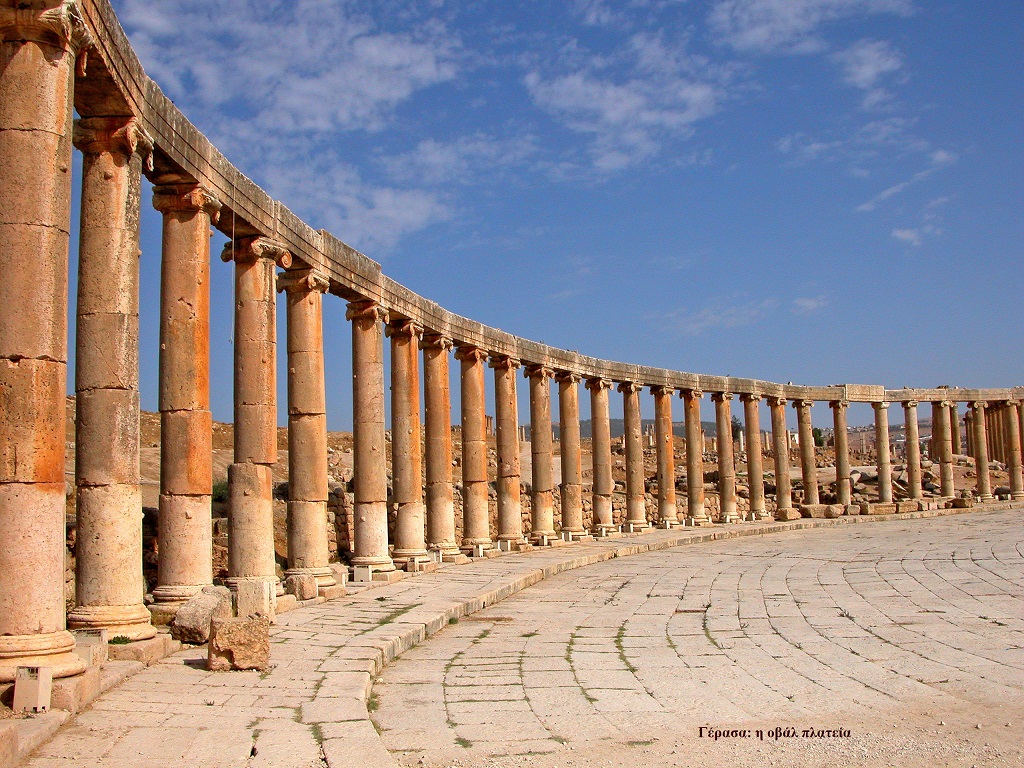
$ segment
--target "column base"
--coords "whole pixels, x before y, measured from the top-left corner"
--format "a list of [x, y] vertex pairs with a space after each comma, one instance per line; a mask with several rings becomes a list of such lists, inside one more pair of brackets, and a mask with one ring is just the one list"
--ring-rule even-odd
[[76, 640], [71, 633], [65, 630], [52, 633], [28, 635], [0, 636], [0, 683], [15, 681], [18, 666], [42, 667], [51, 667], [53, 679], [76, 675], [84, 671], [87, 665], [85, 659], [74, 652]]
[[755, 521], [771, 520], [773, 516], [764, 509], [760, 510], [752, 511], [751, 515], [751, 519]]
[[774, 517], [774, 521], [788, 521], [800, 519], [801, 515], [797, 509], [793, 508], [781, 508], [775, 510]]
[[352, 567], [369, 567], [374, 573], [381, 572], [390, 572], [396, 570], [396, 566], [391, 558], [387, 556], [357, 556], [352, 558], [351, 563]]
[[619, 535], [621, 531], [619, 527], [612, 524], [598, 524], [593, 531], [593, 535], [598, 538], [606, 538]]
[[430, 555], [426, 548], [413, 550], [399, 550], [397, 549], [392, 552], [392, 561], [397, 569], [405, 569], [408, 562], [419, 560], [426, 560], [430, 559]]
[[1024, 499], [1024, 490], [1019, 492], [1011, 492], [1011, 500], [1020, 500]]
[[703, 513], [699, 516], [690, 516], [687, 520], [687, 524], [692, 527], [699, 527], [711, 525], [712, 521], [708, 518], [706, 514]]
[[645, 521], [641, 522], [627, 522], [623, 524], [622, 531], [626, 533], [640, 533], [648, 529], [651, 526]]
[[296, 575], [313, 575], [317, 580], [318, 588], [322, 589], [335, 586], [337, 584], [337, 580], [332, 569], [328, 566], [316, 567], [287, 569], [285, 572], [285, 577]]
[[150, 613], [142, 603], [137, 605], [91, 606], [77, 606], [67, 617], [68, 629], [106, 629], [110, 638], [124, 637], [131, 641], [138, 641], [150, 639], [156, 635], [156, 628], [152, 625]]
[[990, 502], [995, 500], [995, 496], [991, 494], [981, 494], [979, 497], [980, 502], [984, 503], [985, 502]]
[[153, 603], [146, 606], [150, 614], [150, 621], [155, 626], [166, 626], [170, 624], [180, 607], [191, 598], [200, 593], [205, 586], [211, 586], [213, 583], [202, 585], [159, 585], [152, 592]]

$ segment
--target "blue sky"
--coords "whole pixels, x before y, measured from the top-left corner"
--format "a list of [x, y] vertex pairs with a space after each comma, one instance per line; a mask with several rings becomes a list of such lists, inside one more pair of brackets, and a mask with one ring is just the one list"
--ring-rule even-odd
[[[1018, 1], [919, 0], [564, 0], [560, 2], [263, 0], [112, 1], [148, 73], [237, 166], [317, 229], [322, 226], [381, 263], [387, 274], [451, 310], [520, 335], [597, 356], [684, 370], [814, 384], [857, 382], [906, 386], [1009, 386], [1024, 383], [1021, 343], [1022, 154], [1024, 37]], [[143, 406], [155, 408], [155, 344], [159, 218], [147, 211], [144, 238]], [[348, 333], [340, 300], [327, 301], [333, 427], [348, 427]], [[230, 302], [214, 306], [215, 416], [230, 419]], [[230, 291], [230, 267], [215, 262], [214, 291]], [[818, 407], [815, 420], [828, 424], [828, 408]]]

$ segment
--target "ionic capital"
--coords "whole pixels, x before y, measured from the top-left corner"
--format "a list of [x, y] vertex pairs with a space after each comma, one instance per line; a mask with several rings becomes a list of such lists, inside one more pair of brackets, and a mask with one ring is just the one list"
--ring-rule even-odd
[[348, 303], [346, 313], [346, 319], [352, 321], [357, 321], [365, 323], [372, 323], [387, 322], [389, 317], [388, 311], [381, 305], [377, 302], [372, 300], [361, 300]]
[[1010, 408], [1014, 408], [1019, 407], [1020, 401], [1009, 399], [1003, 402], [1004, 406]]
[[75, 0], [63, 0], [55, 7], [43, 9], [33, 8], [30, 3], [19, 2], [16, 7], [0, 6], [0, 42], [29, 41], [51, 45], [71, 52], [76, 58], [76, 70], [80, 76], [85, 76], [88, 50], [96, 43], [86, 27]]
[[761, 394], [756, 393], [744, 393], [739, 396], [741, 401], [745, 403], [750, 402], [758, 403], [762, 398]]
[[488, 356], [487, 351], [479, 347], [471, 345], [460, 345], [456, 347], [455, 358], [463, 362], [477, 363], [486, 360]]
[[271, 260], [284, 269], [290, 268], [292, 261], [292, 255], [282, 243], [263, 236], [253, 236], [227, 242], [224, 246], [221, 256], [223, 262], [250, 263], [262, 260]]
[[491, 355], [489, 361], [489, 367], [496, 370], [504, 370], [509, 371], [518, 369], [521, 365], [521, 360], [508, 355]]
[[596, 377], [587, 379], [585, 385], [587, 389], [596, 392], [612, 388], [613, 382], [607, 379]]
[[972, 409], [976, 411], [984, 411], [988, 407], [988, 403], [985, 401], [974, 401], [969, 404]]
[[314, 292], [325, 293], [329, 290], [329, 279], [321, 273], [311, 268], [292, 270], [281, 273], [277, 276], [277, 288], [278, 292], [299, 293], [310, 293]]
[[385, 335], [390, 338], [399, 337], [406, 337], [417, 341], [423, 335], [423, 328], [410, 319], [404, 318], [394, 318], [389, 321], [385, 328]]
[[711, 396], [712, 401], [716, 403], [720, 402], [729, 401], [733, 400], [733, 394], [728, 392], [713, 392]]
[[554, 374], [554, 379], [561, 384], [572, 385], [576, 385], [582, 378], [580, 374], [570, 371], [559, 371]]
[[524, 370], [524, 378], [546, 378], [554, 376], [554, 372], [552, 369], [541, 364], [526, 364]]
[[792, 401], [792, 406], [794, 409], [809, 408], [813, 407], [815, 401], [807, 399], [796, 399]]
[[153, 193], [153, 205], [156, 210], [164, 214], [176, 212], [204, 212], [208, 214], [212, 223], [217, 223], [222, 205], [213, 192], [203, 185], [196, 183], [181, 183], [154, 187]]
[[885, 410], [889, 409], [890, 403], [888, 402], [873, 402], [872, 406], [876, 411]]
[[632, 394], [639, 392], [643, 389], [643, 385], [636, 382], [627, 381], [618, 383], [617, 390], [625, 395], [627, 393]]
[[83, 153], [96, 155], [107, 153], [130, 157], [137, 152], [143, 160], [147, 170], [153, 171], [153, 161], [152, 156], [154, 145], [153, 140], [135, 117], [80, 118], [74, 122], [73, 133], [73, 145]]
[[917, 408], [920, 403], [916, 400], [908, 400], [903, 402], [902, 404], [905, 409], [913, 408]]
[[935, 404], [942, 408], [947, 409], [951, 409], [954, 405], [953, 401], [944, 400], [933, 404]]
[[785, 407], [787, 401], [785, 397], [777, 396], [771, 395], [773, 396], [767, 396], [766, 400], [770, 407]]
[[437, 333], [425, 333], [421, 339], [419, 345], [422, 350], [437, 350], [443, 352], [447, 352], [453, 348], [454, 343], [451, 338]]
[[[703, 391], [698, 389], [683, 389], [679, 391], [679, 397], [684, 400], [700, 400], [703, 396]], [[665, 388], [671, 393], [672, 388]], [[652, 387], [652, 393], [654, 390]]]
[[836, 400], [829, 403], [830, 408], [834, 410], [845, 410], [850, 404], [848, 400]]

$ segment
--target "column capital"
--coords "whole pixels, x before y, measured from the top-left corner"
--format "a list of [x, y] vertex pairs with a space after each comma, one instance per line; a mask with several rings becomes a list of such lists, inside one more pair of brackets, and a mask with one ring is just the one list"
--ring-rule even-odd
[[814, 400], [806, 399], [794, 399], [791, 404], [795, 409], [804, 408], [802, 407], [810, 408], [814, 406], [815, 402]]
[[576, 385], [582, 378], [580, 374], [572, 371], [555, 371], [554, 376], [556, 381], [570, 385]]
[[829, 405], [833, 410], [837, 410], [846, 409], [850, 404], [848, 400], [837, 400], [833, 401], [830, 401]]
[[540, 378], [553, 377], [554, 373], [552, 369], [541, 364], [529, 363], [524, 368], [524, 378]]
[[1017, 407], [1020, 405], [1020, 401], [1013, 399], [1009, 399], [1003, 402], [1004, 407]]
[[73, 145], [85, 154], [97, 155], [107, 153], [130, 157], [137, 152], [142, 159], [147, 170], [153, 171], [153, 155], [154, 141], [135, 117], [100, 117], [74, 120], [73, 135]]
[[153, 190], [153, 205], [155, 209], [164, 214], [175, 212], [195, 212], [202, 211], [207, 213], [214, 224], [218, 221], [222, 204], [210, 189], [196, 182], [188, 182], [156, 186]]
[[785, 406], [787, 402], [786, 398], [782, 396], [769, 395], [765, 398], [770, 406]]
[[326, 293], [329, 288], [329, 279], [323, 274], [312, 268], [290, 270], [277, 275], [277, 292], [300, 293], [308, 293], [313, 292]]
[[891, 404], [888, 402], [873, 402], [872, 406], [876, 411], [883, 410], [887, 410]]
[[762, 395], [758, 393], [741, 393], [739, 396], [740, 400], [745, 403], [748, 402], [758, 402], [762, 399]]
[[[679, 392], [679, 397], [685, 400], [694, 399], [698, 400], [702, 399], [704, 392], [699, 389], [681, 389]], [[672, 388], [667, 388], [671, 391]]]
[[423, 332], [423, 328], [410, 319], [399, 317], [394, 318], [390, 318], [385, 328], [385, 335], [390, 338], [393, 337], [407, 337], [418, 341]]
[[376, 301], [370, 300], [360, 300], [347, 303], [346, 319], [349, 320], [379, 322], [387, 322], [389, 317], [388, 311]]
[[643, 389], [643, 385], [639, 383], [631, 381], [624, 382], [620, 382], [617, 387], [617, 390], [622, 393], [637, 393]]
[[613, 382], [611, 380], [600, 377], [586, 378], [585, 385], [587, 389], [595, 392], [609, 389], [613, 386]]
[[488, 364], [490, 368], [497, 370], [513, 370], [518, 369], [521, 365], [521, 361], [514, 357], [507, 355], [491, 355]]
[[438, 350], [443, 352], [447, 352], [453, 348], [454, 344], [453, 340], [449, 337], [439, 333], [429, 332], [425, 332], [421, 339], [419, 345], [421, 350]]
[[460, 361], [472, 362], [473, 363], [480, 362], [486, 359], [488, 355], [486, 350], [476, 346], [467, 344], [456, 345], [455, 358]]
[[229, 241], [225, 244], [220, 257], [224, 262], [249, 263], [261, 260], [270, 260], [285, 269], [291, 266], [292, 260], [292, 255], [283, 244], [265, 236], [251, 236]]
[[948, 409], [952, 408], [954, 404], [953, 401], [947, 400], [943, 400], [941, 401], [933, 402], [933, 405], [937, 405], [943, 408]]
[[970, 407], [974, 410], [982, 411], [986, 409], [988, 405], [987, 401], [974, 401], [970, 403]]
[[85, 76], [86, 53], [96, 43], [85, 25], [77, 4], [74, 0], [63, 0], [54, 7], [43, 9], [28, 7], [30, 3], [19, 3], [18, 7], [0, 6], [0, 41], [30, 41], [53, 45], [71, 51], [77, 58], [76, 67], [80, 75]]
[[910, 408], [915, 408], [919, 406], [919, 401], [915, 400], [907, 400], [902, 402], [902, 404], [905, 409]]
[[731, 401], [733, 398], [733, 394], [729, 392], [712, 392], [711, 397], [712, 401], [716, 403], [726, 401]]

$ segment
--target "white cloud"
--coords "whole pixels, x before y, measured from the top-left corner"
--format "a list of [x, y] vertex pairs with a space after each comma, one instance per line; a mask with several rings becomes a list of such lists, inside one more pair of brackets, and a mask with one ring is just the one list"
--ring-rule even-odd
[[887, 188], [868, 201], [857, 207], [857, 211], [864, 212], [871, 212], [881, 203], [901, 193], [910, 187], [927, 179], [943, 168], [956, 162], [958, 158], [956, 154], [943, 150], [938, 150], [930, 154], [930, 166], [914, 174], [907, 180], [891, 186]]
[[769, 53], [811, 53], [824, 50], [827, 46], [819, 34], [820, 26], [840, 19], [881, 13], [909, 15], [913, 9], [910, 0], [718, 0], [710, 11], [709, 24], [719, 40], [742, 52]]
[[867, 109], [879, 107], [890, 101], [892, 97], [889, 91], [880, 86], [880, 81], [903, 70], [902, 56], [889, 42], [863, 39], [844, 50], [833, 54], [832, 59], [842, 67], [845, 83], [865, 92], [862, 104]]
[[918, 248], [921, 244], [921, 233], [919, 229], [894, 229], [891, 234], [896, 239], [914, 246]]
[[814, 313], [822, 309], [828, 305], [828, 298], [824, 295], [809, 297], [798, 297], [793, 299], [791, 303], [791, 310], [796, 314], [809, 314]]
[[500, 139], [484, 134], [474, 134], [447, 143], [425, 138], [410, 152], [382, 159], [382, 164], [393, 178], [403, 183], [436, 185], [454, 182], [472, 184], [484, 175], [522, 163], [537, 152], [537, 142], [532, 136], [521, 136], [508, 139]]
[[751, 325], [758, 321], [778, 306], [778, 301], [773, 298], [762, 300], [733, 304], [724, 299], [697, 311], [691, 311], [687, 309], [680, 309], [667, 314], [665, 318], [669, 325], [684, 335], [695, 336], [715, 328], [732, 328]]

